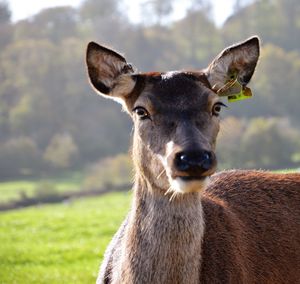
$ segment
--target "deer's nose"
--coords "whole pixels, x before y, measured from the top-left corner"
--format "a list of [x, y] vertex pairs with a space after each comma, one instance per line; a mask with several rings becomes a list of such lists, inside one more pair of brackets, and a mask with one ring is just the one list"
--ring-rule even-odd
[[182, 172], [186, 172], [192, 175], [198, 176], [205, 172], [209, 171], [214, 165], [215, 161], [214, 155], [212, 152], [204, 150], [200, 150], [198, 151], [184, 151], [180, 152], [175, 155], [175, 166], [177, 170]]

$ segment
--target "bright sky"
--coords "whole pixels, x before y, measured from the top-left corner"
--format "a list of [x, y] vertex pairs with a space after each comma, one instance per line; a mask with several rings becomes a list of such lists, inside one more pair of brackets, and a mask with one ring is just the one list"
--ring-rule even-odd
[[[41, 9], [49, 7], [69, 5], [75, 7], [79, 5], [83, 0], [26, 0], [28, 1], [20, 0], [6, 0], [9, 4], [12, 11], [12, 15], [13, 21], [15, 21], [26, 18], [35, 14], [38, 13]], [[213, 7], [214, 9], [213, 14], [217, 24], [221, 25], [231, 13], [234, 0], [226, 0], [228, 1], [220, 0], [213, 0]], [[140, 16], [137, 9], [134, 7], [138, 7], [140, 0], [126, 0], [129, 10], [128, 12], [132, 15], [132, 18], [138, 19]], [[182, 6], [178, 5], [175, 9], [175, 13], [177, 18], [182, 17], [183, 11]], [[181, 2], [184, 3], [184, 1]]]
[[50, 7], [61, 6], [69, 5], [72, 6], [78, 6], [82, 0], [26, 0], [28, 1], [22, 0], [6, 0], [8, 3], [12, 12], [12, 17], [13, 21], [15, 21], [23, 19], [33, 15], [37, 13], [44, 8]]

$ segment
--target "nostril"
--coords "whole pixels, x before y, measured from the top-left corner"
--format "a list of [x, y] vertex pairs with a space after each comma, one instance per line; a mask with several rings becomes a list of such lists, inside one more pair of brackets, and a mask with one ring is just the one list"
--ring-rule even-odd
[[208, 151], [203, 150], [201, 151], [197, 151], [181, 152], [176, 154], [175, 159], [175, 165], [177, 169], [177, 170], [186, 172], [191, 171], [196, 173], [197, 172], [203, 172], [208, 171], [212, 167], [214, 162], [213, 155], [212, 153]]
[[185, 154], [183, 154], [179, 156], [180, 161], [184, 162], [188, 162], [188, 156]]
[[208, 170], [212, 167], [213, 161], [213, 157], [211, 153], [212, 152], [204, 151], [202, 155], [201, 164], [202, 169], [204, 170]]
[[203, 154], [203, 159], [204, 161], [212, 159], [211, 158], [211, 156], [209, 152], [207, 152]]
[[183, 152], [179, 153], [178, 153], [175, 158], [175, 163], [178, 170], [183, 171], [187, 171], [190, 167], [189, 156]]

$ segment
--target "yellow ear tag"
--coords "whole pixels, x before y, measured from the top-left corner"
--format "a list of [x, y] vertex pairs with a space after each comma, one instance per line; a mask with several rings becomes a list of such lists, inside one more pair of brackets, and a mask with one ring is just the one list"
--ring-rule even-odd
[[240, 91], [241, 92], [237, 94], [233, 94], [229, 96], [228, 97], [228, 102], [234, 102], [242, 100], [248, 99], [252, 97], [252, 92], [250, 88], [246, 87], [245, 87]]
[[252, 93], [250, 88], [242, 86], [238, 80], [238, 78], [236, 77], [227, 82], [226, 84], [217, 91], [217, 94], [220, 96], [227, 96], [228, 98], [228, 102], [234, 102], [250, 98], [252, 97]]

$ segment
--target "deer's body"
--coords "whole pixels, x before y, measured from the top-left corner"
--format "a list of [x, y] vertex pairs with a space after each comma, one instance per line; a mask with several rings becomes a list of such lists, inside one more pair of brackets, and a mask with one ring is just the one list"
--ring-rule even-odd
[[231, 171], [214, 174], [216, 167], [215, 145], [219, 127], [219, 113], [223, 104], [219, 99], [220, 94], [232, 95], [245, 91], [254, 71], [259, 54], [259, 43], [257, 38], [253, 38], [224, 50], [205, 70], [198, 72], [134, 73], [132, 68], [122, 56], [113, 51], [93, 43], [88, 46], [87, 63], [91, 82], [96, 90], [107, 96], [121, 101], [134, 120], [133, 157], [136, 173], [133, 203], [130, 212], [106, 252], [97, 283], [127, 284], [132, 283], [140, 284], [219, 283], [300, 283], [300, 174], [276, 174], [254, 171]]
[[[147, 196], [139, 196], [135, 197], [132, 209], [116, 236], [114, 242], [107, 252], [99, 278], [99, 283], [300, 283], [300, 205], [299, 191], [300, 187], [300, 174], [274, 174], [265, 172], [249, 171], [227, 171], [212, 176], [212, 181], [201, 197], [196, 195], [191, 198], [180, 197], [176, 202], [168, 202]], [[135, 207], [142, 207], [141, 212], [135, 211]], [[132, 238], [139, 241], [137, 243], [127, 238]], [[135, 195], [140, 195], [139, 191], [135, 191]], [[114, 278], [116, 271], [119, 278]], [[123, 275], [118, 275], [122, 270]]]

